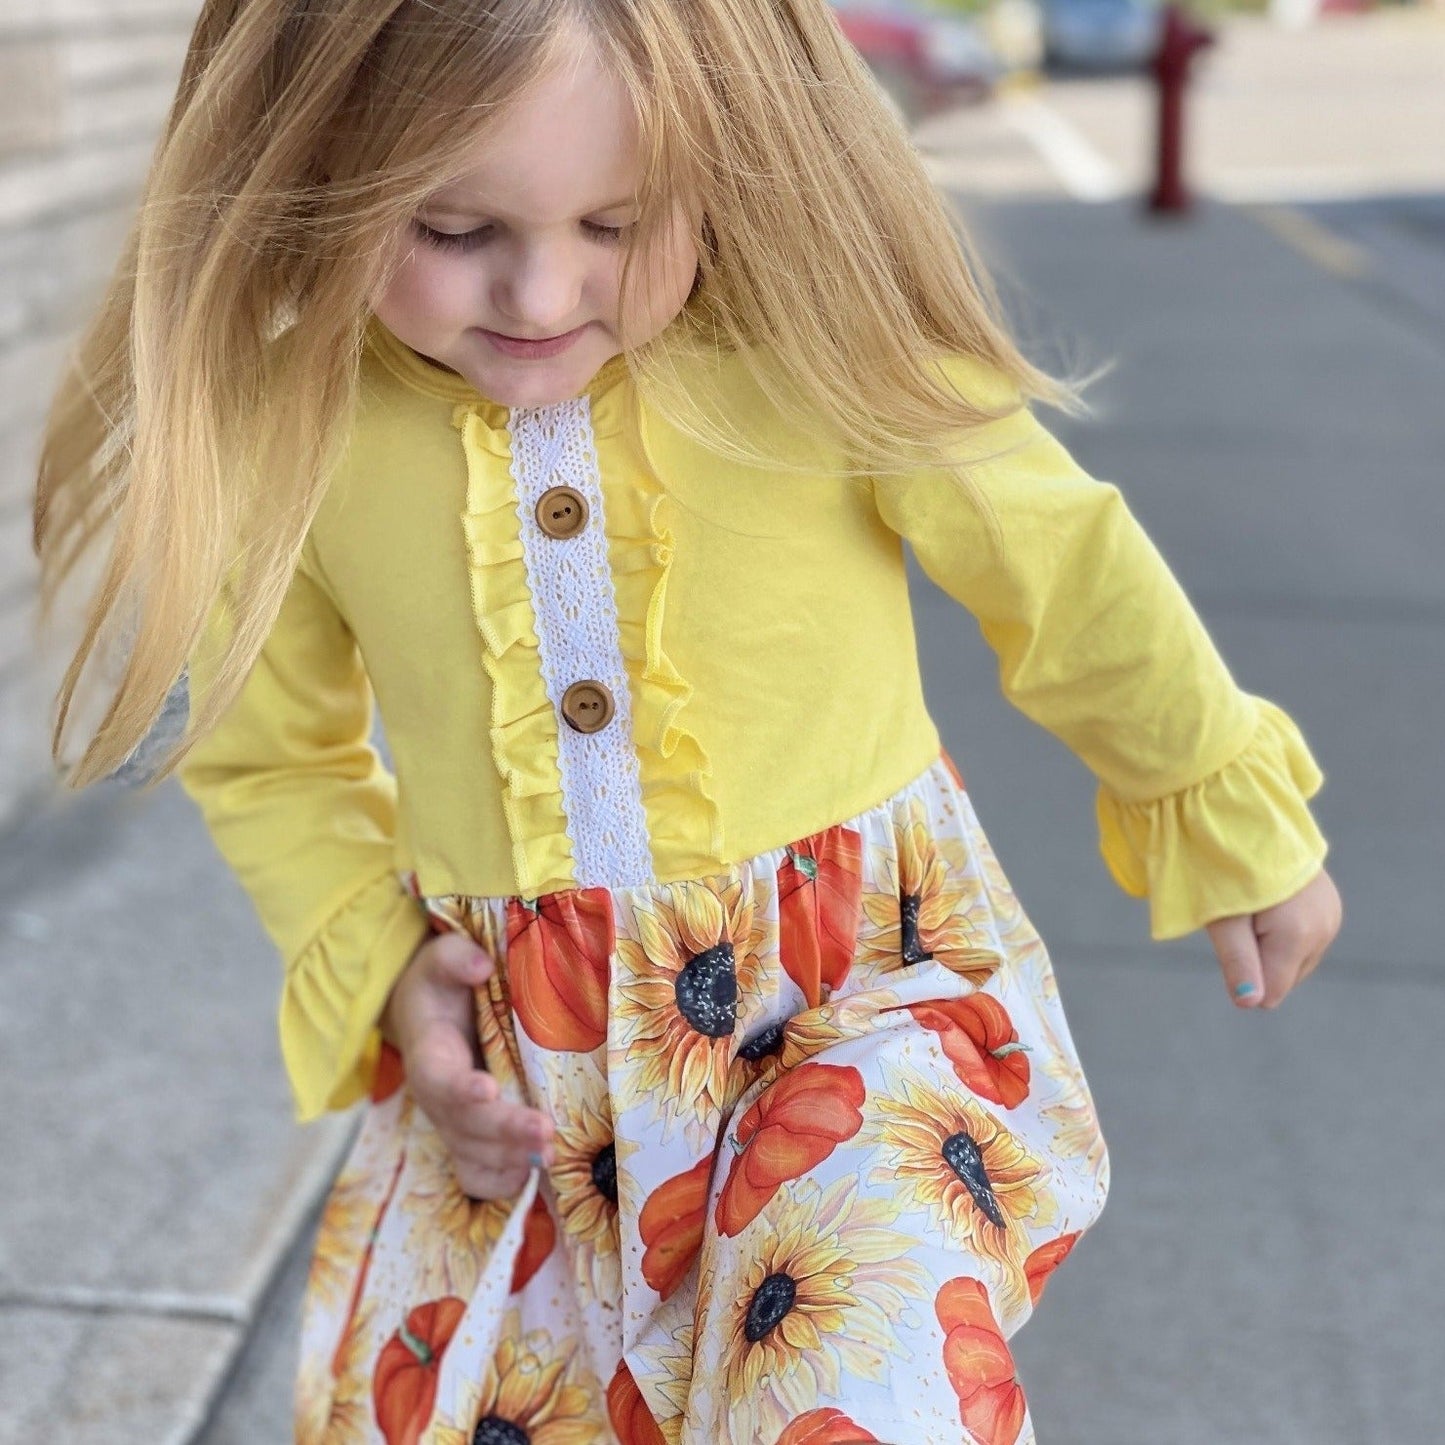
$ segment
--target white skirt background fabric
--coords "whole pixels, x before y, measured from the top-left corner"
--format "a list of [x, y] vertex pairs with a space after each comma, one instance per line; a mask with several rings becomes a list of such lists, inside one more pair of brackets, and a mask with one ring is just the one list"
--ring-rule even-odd
[[463, 930], [494, 955], [497, 972], [477, 1000], [485, 1061], [508, 1095], [546, 1110], [556, 1123], [555, 1162], [511, 1202], [474, 1202], [461, 1195], [438, 1135], [410, 1097], [396, 1055], [387, 1052], [357, 1141], [325, 1209], [308, 1285], [296, 1403], [299, 1445], [658, 1445], [826, 1445], [872, 1439], [892, 1445], [1027, 1445], [1035, 1436], [1006, 1341], [1036, 1308], [1048, 1276], [1104, 1208], [1108, 1155], [1044, 947], [1001, 871], [952, 762], [944, 755], [893, 797], [840, 824], [697, 880], [516, 898], [421, 897], [438, 930]]

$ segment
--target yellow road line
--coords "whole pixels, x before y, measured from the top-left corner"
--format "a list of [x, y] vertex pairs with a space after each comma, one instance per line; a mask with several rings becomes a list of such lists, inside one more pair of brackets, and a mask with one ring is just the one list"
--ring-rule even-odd
[[1331, 274], [1348, 279], [1357, 279], [1367, 274], [1370, 268], [1368, 253], [1361, 247], [1339, 236], [1304, 212], [1285, 204], [1247, 204], [1241, 208], [1309, 260]]

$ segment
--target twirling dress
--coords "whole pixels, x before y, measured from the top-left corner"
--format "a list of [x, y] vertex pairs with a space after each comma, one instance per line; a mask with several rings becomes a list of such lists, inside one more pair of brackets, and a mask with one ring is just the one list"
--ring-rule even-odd
[[[360, 1134], [327, 1205], [309, 1281], [296, 1414], [301, 1445], [578, 1445], [1028, 1442], [1034, 1434], [1006, 1342], [1106, 1199], [1108, 1155], [1044, 947], [1002, 872], [922, 700], [902, 546], [983, 625], [1010, 701], [1060, 736], [1096, 772], [1103, 855], [1123, 888], [1149, 898], [1155, 938], [1281, 902], [1319, 870], [1326, 847], [1305, 803], [1323, 780], [1297, 728], [1276, 706], [1241, 692], [1115, 487], [1087, 476], [1026, 408], [986, 428], [977, 476], [1003, 525], [1002, 553], [951, 480], [933, 472], [874, 482], [754, 472], [703, 451], [643, 407], [619, 358], [576, 401], [509, 413], [372, 324], [356, 428], [266, 648], [239, 699], [180, 774], [287, 962], [280, 1029], [301, 1118], [364, 1100]], [[429, 929], [465, 931], [497, 960], [477, 1010], [486, 1063], [509, 1095], [546, 1109], [557, 1123], [556, 1160], [512, 1202], [470, 1202], [374, 1025], [392, 982]], [[774, 422], [738, 366], [699, 376], [763, 434]], [[1007, 393], [974, 362], [946, 363], [961, 391], [991, 405]], [[368, 742], [378, 702], [396, 774]]]

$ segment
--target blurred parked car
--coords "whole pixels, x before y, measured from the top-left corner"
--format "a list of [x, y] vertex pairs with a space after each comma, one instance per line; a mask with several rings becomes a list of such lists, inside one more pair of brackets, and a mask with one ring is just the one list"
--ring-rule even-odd
[[917, 113], [944, 104], [983, 98], [991, 93], [1001, 67], [981, 28], [969, 19], [932, 8], [923, 0], [831, 0], [843, 33], [870, 65], [882, 85], [907, 112]]
[[1045, 61], [1051, 67], [1104, 70], [1130, 70], [1146, 67], [1158, 48], [1163, 9], [1152, 0], [1041, 0]]

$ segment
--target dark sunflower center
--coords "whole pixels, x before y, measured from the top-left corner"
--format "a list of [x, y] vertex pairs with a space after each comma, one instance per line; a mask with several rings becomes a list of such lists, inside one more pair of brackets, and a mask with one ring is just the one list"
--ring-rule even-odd
[[515, 1423], [490, 1414], [478, 1423], [472, 1439], [472, 1445], [530, 1445], [530, 1434]]
[[942, 1157], [968, 1190], [979, 1210], [997, 1227], [1006, 1227], [1006, 1220], [994, 1193], [984, 1165], [982, 1154], [975, 1140], [967, 1132], [959, 1132], [949, 1137], [942, 1145]]
[[912, 965], [931, 960], [932, 953], [922, 948], [919, 936], [919, 916], [921, 905], [921, 894], [902, 894], [900, 900], [901, 930], [901, 950], [902, 960], [905, 965]]
[[738, 1051], [739, 1056], [750, 1061], [755, 1061], [777, 1053], [781, 1049], [784, 1037], [785, 1023], [779, 1022], [772, 1025], [742, 1045]]
[[796, 1287], [792, 1278], [785, 1273], [774, 1273], [766, 1277], [754, 1293], [749, 1305], [745, 1322], [745, 1335], [749, 1342], [757, 1343], [779, 1324], [793, 1307], [796, 1296]]
[[734, 952], [731, 942], [724, 941], [689, 959], [675, 979], [675, 997], [678, 1010], [693, 1029], [711, 1038], [727, 1037], [733, 1033], [736, 1024], [737, 986]]
[[591, 1167], [591, 1177], [595, 1188], [601, 1195], [614, 1205], [618, 1203], [618, 1192], [615, 1144], [609, 1144], [594, 1157]]

